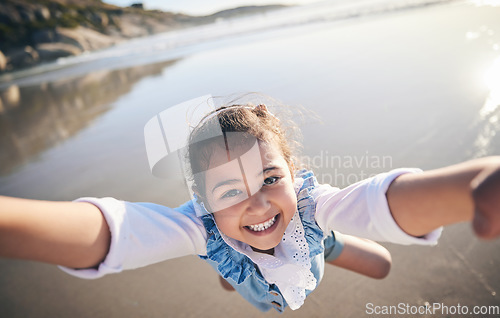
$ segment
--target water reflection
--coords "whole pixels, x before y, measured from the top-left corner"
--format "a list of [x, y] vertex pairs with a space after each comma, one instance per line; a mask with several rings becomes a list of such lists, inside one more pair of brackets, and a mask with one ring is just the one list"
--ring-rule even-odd
[[[479, 111], [477, 116], [469, 128], [473, 130], [475, 137], [470, 155], [473, 157], [480, 157], [497, 154], [495, 150], [499, 148], [497, 133], [500, 129], [500, 121], [499, 123], [500, 114], [500, 56], [497, 55], [500, 48], [500, 38], [498, 33], [491, 27], [485, 24], [482, 24], [475, 29], [470, 29], [465, 34], [466, 41], [480, 46], [493, 62], [483, 73], [483, 84], [488, 92], [483, 104]], [[478, 3], [481, 1], [472, 1], [477, 6], [490, 5], [492, 4]]]
[[500, 104], [500, 56], [494, 62], [492, 66], [486, 71], [484, 76], [484, 80], [490, 92], [486, 100], [484, 105], [480, 111], [480, 114], [483, 118], [496, 110]]
[[486, 99], [484, 104], [479, 112], [479, 119], [482, 126], [474, 143], [476, 150], [475, 156], [478, 157], [494, 154], [492, 152], [492, 144], [498, 131], [500, 130], [500, 121], [499, 123], [500, 110], [500, 57], [498, 57], [490, 68], [486, 72], [484, 76], [484, 80], [489, 90], [489, 94]]
[[77, 78], [60, 80], [35, 86], [21, 87], [14, 85], [0, 91], [0, 174], [5, 174], [17, 166], [43, 151], [63, 141], [85, 127], [93, 120], [110, 109], [114, 101], [131, 90], [135, 83], [146, 77], [160, 74], [164, 68], [172, 65], [178, 61], [174, 60], [160, 63], [118, 70], [93, 72]]

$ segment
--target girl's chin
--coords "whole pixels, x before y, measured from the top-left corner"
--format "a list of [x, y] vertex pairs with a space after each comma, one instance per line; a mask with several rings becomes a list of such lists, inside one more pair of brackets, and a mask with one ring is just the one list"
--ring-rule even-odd
[[281, 241], [281, 237], [276, 239], [276, 242], [272, 241], [270, 242], [268, 241], [264, 243], [266, 244], [249, 244], [253, 251], [258, 252], [269, 254], [273, 255], [272, 254], [274, 253], [274, 249]]
[[251, 247], [254, 252], [264, 253], [266, 254], [273, 255], [274, 253], [274, 246], [273, 248], [265, 249], [259, 249], [252, 246]]

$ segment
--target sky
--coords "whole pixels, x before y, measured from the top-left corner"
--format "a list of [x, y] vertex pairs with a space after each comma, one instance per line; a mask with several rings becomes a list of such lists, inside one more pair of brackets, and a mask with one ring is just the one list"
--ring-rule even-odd
[[120, 6], [128, 6], [133, 3], [143, 2], [145, 9], [159, 9], [165, 11], [186, 13], [192, 15], [205, 15], [214, 13], [226, 9], [249, 5], [287, 4], [304, 4], [319, 1], [317, 0], [209, 0], [211, 1], [203, 0], [141, 0], [102, 0], [104, 2]]

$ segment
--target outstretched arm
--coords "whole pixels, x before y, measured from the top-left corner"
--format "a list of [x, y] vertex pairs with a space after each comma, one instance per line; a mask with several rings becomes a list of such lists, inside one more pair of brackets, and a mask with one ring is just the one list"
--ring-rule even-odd
[[341, 252], [337, 258], [328, 263], [372, 278], [381, 279], [386, 277], [389, 273], [391, 267], [392, 261], [389, 251], [379, 244], [373, 241], [349, 235], [342, 234], [342, 237], [344, 246]]
[[89, 268], [98, 265], [105, 257], [108, 251], [110, 243], [110, 233], [106, 221], [98, 208], [90, 203], [78, 202], [54, 202], [23, 199], [0, 196], [0, 257], [16, 258], [34, 260], [76, 268]]
[[398, 225], [407, 233], [414, 236], [422, 236], [441, 226], [462, 222], [474, 220], [474, 228], [479, 236], [485, 238], [492, 238], [500, 235], [500, 157], [489, 157], [469, 161], [455, 165], [418, 174], [404, 174], [393, 181], [386, 194], [391, 212]]

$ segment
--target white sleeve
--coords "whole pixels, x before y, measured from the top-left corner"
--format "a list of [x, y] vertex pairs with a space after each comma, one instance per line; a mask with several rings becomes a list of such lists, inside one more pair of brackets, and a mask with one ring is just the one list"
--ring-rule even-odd
[[404, 173], [420, 173], [420, 169], [397, 169], [387, 173], [379, 174], [372, 178], [354, 184], [341, 190], [327, 185], [321, 185], [313, 193], [317, 203], [316, 220], [319, 226], [326, 232], [333, 230], [343, 233], [379, 241], [384, 241], [406, 245], [410, 244], [435, 245], [442, 232], [442, 227], [422, 237], [416, 237], [406, 234], [397, 224], [393, 218], [386, 199], [386, 192], [389, 186], [395, 178]]
[[82, 198], [75, 201], [92, 203], [100, 209], [106, 220], [111, 233], [111, 239], [110, 248], [105, 259], [97, 268], [83, 269], [73, 269], [60, 266], [62, 270], [70, 274], [81, 278], [92, 279], [101, 277], [107, 274], [119, 272], [123, 270], [137, 268], [165, 260], [187, 255], [206, 254], [206, 231], [200, 219], [196, 217], [192, 203], [188, 202], [175, 209], [149, 203], [133, 203], [121, 201], [111, 198]]

